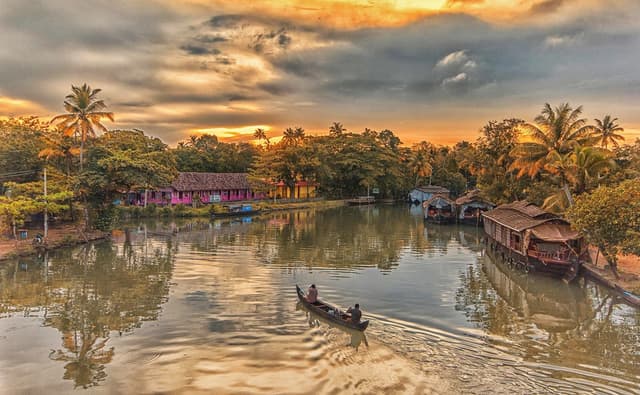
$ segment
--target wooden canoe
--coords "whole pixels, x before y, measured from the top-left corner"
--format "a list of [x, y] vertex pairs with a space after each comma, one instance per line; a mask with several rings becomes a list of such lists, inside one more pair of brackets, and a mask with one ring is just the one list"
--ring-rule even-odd
[[[299, 300], [303, 305], [320, 316], [330, 321], [342, 326], [360, 331], [364, 331], [368, 327], [369, 321], [367, 320], [356, 324], [351, 321], [351, 315], [345, 312], [343, 312], [338, 308], [320, 300], [313, 304], [307, 301], [303, 292], [297, 284], [296, 286], [296, 290]], [[339, 315], [334, 314], [335, 311], [339, 311]]]

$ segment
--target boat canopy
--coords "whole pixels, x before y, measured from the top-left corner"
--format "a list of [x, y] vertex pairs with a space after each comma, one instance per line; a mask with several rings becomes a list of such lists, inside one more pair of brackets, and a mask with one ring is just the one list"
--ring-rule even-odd
[[577, 240], [581, 239], [581, 235], [576, 231], [571, 229], [570, 226], [562, 224], [555, 224], [547, 223], [535, 227], [527, 231], [532, 233], [530, 235], [538, 239], [550, 242], [564, 242], [572, 240]]

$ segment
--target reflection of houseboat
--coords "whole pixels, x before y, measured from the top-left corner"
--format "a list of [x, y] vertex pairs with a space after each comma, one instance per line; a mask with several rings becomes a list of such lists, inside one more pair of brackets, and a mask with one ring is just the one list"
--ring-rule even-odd
[[444, 195], [435, 195], [423, 203], [424, 217], [426, 221], [440, 224], [455, 223], [455, 202]]
[[584, 250], [583, 239], [579, 233], [571, 229], [568, 222], [553, 214], [549, 213], [526, 201], [518, 201], [513, 203], [501, 205], [493, 210], [483, 213], [485, 233], [491, 238], [490, 247], [496, 251], [507, 261], [523, 265], [527, 268], [561, 275], [565, 275], [571, 279], [576, 275], [579, 268], [579, 260]]
[[375, 202], [375, 197], [373, 196], [360, 196], [355, 198], [346, 200], [347, 205], [367, 205], [374, 204]]
[[477, 189], [469, 192], [457, 199], [455, 202], [457, 209], [457, 219], [459, 223], [479, 226], [482, 222], [482, 213], [489, 210], [493, 209], [496, 205], [481, 197]]
[[497, 256], [489, 251], [483, 259], [483, 270], [496, 293], [529, 322], [535, 323], [537, 327], [552, 332], [562, 332], [575, 328], [578, 322], [585, 318], [580, 316], [589, 311], [584, 298], [579, 295], [581, 288], [560, 285], [556, 282], [550, 281], [528, 281], [528, 277], [521, 272], [510, 270], [508, 266], [500, 261]]

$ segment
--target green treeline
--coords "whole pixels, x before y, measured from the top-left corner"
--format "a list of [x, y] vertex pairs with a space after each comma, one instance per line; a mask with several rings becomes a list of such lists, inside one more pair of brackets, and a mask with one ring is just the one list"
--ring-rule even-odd
[[[350, 131], [336, 121], [324, 135], [307, 135], [302, 127], [287, 128], [278, 140], [261, 129], [255, 130], [254, 137], [260, 144], [220, 142], [215, 135], [192, 135], [173, 148], [139, 130], [107, 130], [101, 123], [103, 119], [114, 119], [114, 114], [106, 111], [107, 106], [99, 97], [100, 90], [84, 85], [77, 87], [64, 100], [65, 113], [46, 122], [35, 117], [10, 118], [0, 121], [0, 179], [2, 186], [0, 201], [0, 216], [5, 227], [16, 230], [30, 215], [45, 212], [73, 217], [80, 210], [86, 226], [107, 227], [113, 201], [126, 191], [150, 189], [167, 186], [180, 171], [213, 172], [248, 172], [255, 190], [268, 191], [274, 181], [281, 181], [292, 190], [298, 180], [316, 184], [320, 195], [329, 198], [346, 198], [364, 194], [376, 188], [380, 198], [404, 199], [413, 187], [431, 184], [446, 187], [456, 196], [477, 187], [484, 197], [496, 203], [526, 199], [558, 213], [564, 213], [598, 188], [625, 187], [624, 180], [637, 180], [640, 175], [640, 140], [624, 145], [623, 129], [616, 118], [606, 115], [591, 122], [583, 116], [582, 108], [563, 103], [554, 108], [547, 103], [532, 123], [510, 118], [500, 121], [490, 121], [482, 127], [476, 141], [462, 141], [452, 146], [433, 145], [426, 140], [408, 147], [390, 129]], [[47, 197], [44, 196], [43, 173], [45, 167], [48, 171]], [[574, 209], [568, 215], [587, 215], [587, 211]]]

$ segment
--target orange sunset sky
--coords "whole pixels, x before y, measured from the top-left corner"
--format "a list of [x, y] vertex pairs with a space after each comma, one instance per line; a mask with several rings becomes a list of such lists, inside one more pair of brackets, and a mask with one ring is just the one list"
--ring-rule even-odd
[[333, 0], [300, 1], [296, 0], [211, 1], [205, 0], [60, 0], [3, 0], [0, 12], [0, 116], [33, 114], [47, 117], [63, 111], [62, 102], [71, 85], [85, 83], [103, 89], [102, 97], [117, 116], [112, 128], [140, 128], [172, 145], [193, 133], [212, 133], [230, 141], [248, 140], [256, 127], [266, 128], [269, 136], [277, 136], [288, 126], [303, 126], [309, 134], [326, 133], [331, 122], [340, 121], [350, 131], [392, 129], [406, 144], [424, 140], [444, 144], [477, 139], [479, 128], [488, 120], [515, 117], [531, 121], [545, 103], [583, 105], [585, 117], [592, 119], [609, 114], [619, 118], [629, 142], [640, 136], [640, 71], [640, 0], [399, 0], [395, 1]]

